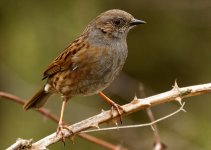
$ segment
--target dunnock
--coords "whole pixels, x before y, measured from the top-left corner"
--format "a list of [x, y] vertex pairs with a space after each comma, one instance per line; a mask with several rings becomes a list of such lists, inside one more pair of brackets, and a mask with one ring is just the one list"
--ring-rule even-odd
[[57, 133], [65, 129], [65, 127], [62, 122], [65, 104], [71, 97], [80, 95], [85, 96], [96, 94], [100, 94], [112, 107], [117, 110], [121, 118], [120, 106], [107, 97], [101, 92], [115, 79], [121, 70], [125, 62], [128, 53], [126, 39], [129, 30], [135, 26], [141, 24], [145, 23], [144, 21], [135, 19], [132, 15], [124, 11], [116, 9], [112, 9], [114, 10], [109, 10], [97, 16], [94, 20], [90, 22], [82, 34], [67, 47], [48, 67], [44, 72], [43, 79], [47, 79], [46, 83], [30, 100], [25, 103], [24, 108], [26, 110], [33, 108], [38, 108], [44, 105], [47, 100], [51, 94], [56, 93], [60, 94], [62, 98], [62, 104], [60, 120], [58, 126]]

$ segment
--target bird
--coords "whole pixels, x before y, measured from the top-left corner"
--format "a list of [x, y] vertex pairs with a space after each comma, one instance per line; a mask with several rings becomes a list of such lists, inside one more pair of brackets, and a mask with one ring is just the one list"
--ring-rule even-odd
[[69, 99], [76, 96], [88, 96], [98, 94], [104, 99], [117, 111], [121, 119], [121, 112], [124, 109], [119, 105], [106, 96], [102, 91], [109, 86], [112, 81], [116, 78], [122, 69], [126, 60], [128, 53], [127, 43], [126, 40], [129, 30], [138, 25], [147, 23], [145, 21], [136, 19], [129, 13], [125, 11], [117, 9], [112, 9], [104, 12], [99, 15], [89, 23], [81, 35], [68, 45], [60, 55], [56, 57], [43, 73], [43, 79], [47, 81], [36, 94], [24, 104], [23, 108], [26, 110], [33, 108], [41, 108], [52, 94], [57, 94], [61, 95], [62, 103], [60, 117], [57, 129], [57, 133], [62, 133], [63, 129], [67, 129], [63, 122], [63, 118], [65, 107]]

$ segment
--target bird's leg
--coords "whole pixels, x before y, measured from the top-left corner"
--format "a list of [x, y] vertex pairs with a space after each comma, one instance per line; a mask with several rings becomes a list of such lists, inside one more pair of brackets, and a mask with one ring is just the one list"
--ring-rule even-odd
[[64, 125], [63, 120], [63, 118], [66, 102], [67, 104], [68, 98], [64, 96], [62, 96], [62, 105], [61, 110], [60, 117], [57, 129], [57, 135], [60, 134], [62, 135], [62, 141], [64, 144], [65, 140], [64, 131], [62, 130], [66, 129], [68, 132], [73, 133], [68, 127], [69, 126]]
[[125, 112], [124, 111], [124, 109], [118, 104], [113, 101], [103, 93], [101, 92], [99, 92], [99, 95], [107, 102], [112, 106], [111, 111], [113, 115], [113, 109], [116, 109], [118, 114], [120, 117], [120, 122], [122, 125], [122, 115], [121, 111]]

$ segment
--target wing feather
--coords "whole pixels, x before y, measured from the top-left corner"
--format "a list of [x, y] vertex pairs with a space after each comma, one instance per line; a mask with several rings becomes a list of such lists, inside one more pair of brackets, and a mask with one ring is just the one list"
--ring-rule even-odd
[[73, 66], [72, 57], [86, 45], [83, 42], [83, 37], [80, 37], [74, 41], [59, 55], [48, 67], [44, 72], [43, 75], [43, 80], [52, 76], [57, 73], [57, 72], [62, 71], [69, 69]]

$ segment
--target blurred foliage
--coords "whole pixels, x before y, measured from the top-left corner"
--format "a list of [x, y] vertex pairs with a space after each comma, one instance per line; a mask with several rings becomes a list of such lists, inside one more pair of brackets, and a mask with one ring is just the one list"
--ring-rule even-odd
[[[115, 0], [117, 1], [107, 0], [102, 1], [92, 0], [88, 1], [82, 0], [45, 1], [37, 0], [0, 0], [0, 7], [0, 91], [6, 91], [17, 95], [24, 98], [28, 98], [43, 84], [41, 81], [43, 71], [50, 62], [65, 48], [68, 43], [76, 38], [83, 30], [89, 21], [105, 10], [116, 8], [122, 9], [131, 13], [137, 18], [146, 20], [147, 24], [132, 30], [129, 34], [128, 39], [129, 55], [124, 70], [130, 78], [129, 80], [123, 80], [120, 87], [118, 80], [106, 91], [117, 102], [123, 104], [133, 98], [137, 86], [128, 86], [130, 81], [141, 82], [145, 85], [147, 95], [151, 95], [171, 89], [175, 79], [177, 79], [179, 86], [185, 86], [210, 82], [211, 48], [211, 0], [205, 0], [201, 1], [193, 0], [177, 0], [179, 1], [167, 0], [156, 1], [148, 0]], [[211, 95], [202, 96], [191, 98], [186, 104], [187, 113], [181, 113], [173, 117], [158, 124], [163, 142], [172, 150], [184, 149], [199, 150], [211, 149], [210, 141], [211, 133], [211, 121], [210, 117], [211, 109], [209, 108]], [[1, 121], [0, 128], [1, 137], [0, 144], [0, 149], [4, 149], [15, 141], [18, 137], [27, 139], [31, 138], [37, 140], [56, 130], [57, 125], [32, 111], [24, 112], [20, 106], [11, 102], [1, 99], [0, 104]], [[152, 132], [150, 128], [142, 128], [138, 129], [131, 129], [125, 130], [94, 133], [95, 137], [100, 137], [113, 143], [121, 144], [133, 150], [146, 149], [151, 149], [153, 142]], [[69, 102], [65, 115], [66, 120], [72, 123], [76, 122], [91, 116], [100, 112], [100, 110], [110, 108], [97, 96], [89, 97], [78, 97]], [[69, 142], [64, 148], [62, 143], [58, 143], [48, 148], [51, 149], [85, 149], [89, 146], [90, 149], [102, 149], [101, 147], [84, 140], [77, 138], [74, 145]], [[176, 102], [158, 106], [152, 109], [157, 118], [169, 113], [179, 107]], [[142, 111], [135, 114], [124, 119], [124, 124], [134, 124], [148, 122], [146, 114]], [[59, 96], [53, 96], [46, 106], [54, 113], [59, 114], [61, 102]], [[123, 85], [124, 91], [119, 90]], [[123, 93], [128, 95], [126, 97], [122, 96]], [[113, 89], [120, 92], [115, 93]]]

